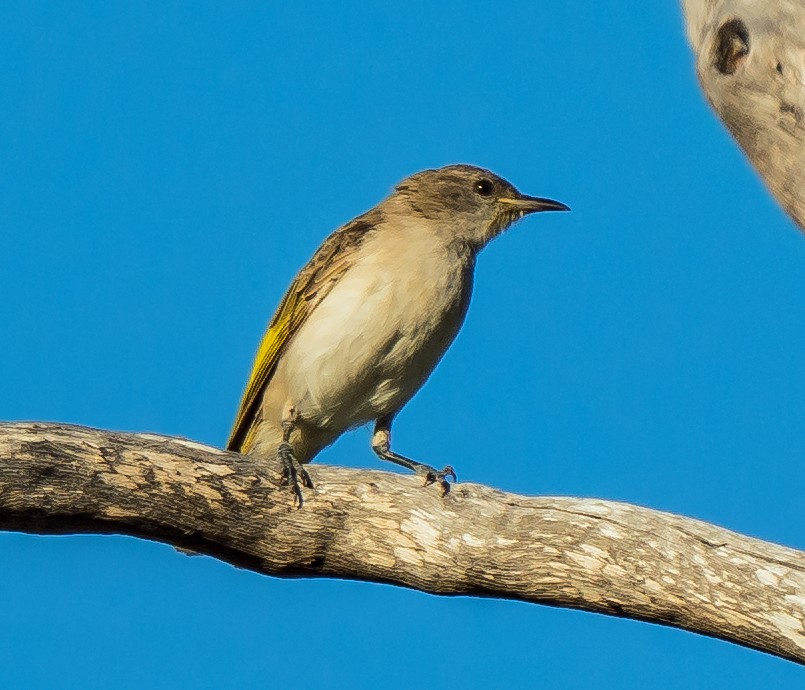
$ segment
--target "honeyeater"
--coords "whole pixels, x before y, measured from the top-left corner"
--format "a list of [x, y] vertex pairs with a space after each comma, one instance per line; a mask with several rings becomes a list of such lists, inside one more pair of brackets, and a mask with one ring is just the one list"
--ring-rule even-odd
[[468, 165], [452, 165], [418, 172], [399, 183], [385, 200], [331, 233], [296, 276], [276, 310], [258, 349], [227, 446], [230, 450], [279, 459], [283, 467], [283, 481], [291, 486], [300, 507], [302, 503], [301, 485], [312, 488], [311, 478], [302, 465], [347, 430], [373, 421], [372, 449], [380, 458], [407, 467], [423, 477], [426, 484], [437, 482], [447, 491], [447, 477], [456, 478], [451, 466], [440, 470], [401, 455], [391, 449], [391, 426], [396, 415], [427, 379], [461, 327], [470, 301], [476, 257], [483, 247], [521, 217], [534, 212], [570, 210], [561, 202], [521, 194], [513, 185], [488, 170]]

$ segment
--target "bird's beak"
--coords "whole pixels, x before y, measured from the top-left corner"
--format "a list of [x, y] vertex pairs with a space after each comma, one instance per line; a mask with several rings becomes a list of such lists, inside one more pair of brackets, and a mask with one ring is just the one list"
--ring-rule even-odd
[[560, 202], [546, 198], [519, 195], [516, 197], [503, 197], [498, 200], [502, 204], [506, 204], [511, 211], [520, 214], [520, 216], [536, 212], [549, 211], [570, 211], [568, 206]]

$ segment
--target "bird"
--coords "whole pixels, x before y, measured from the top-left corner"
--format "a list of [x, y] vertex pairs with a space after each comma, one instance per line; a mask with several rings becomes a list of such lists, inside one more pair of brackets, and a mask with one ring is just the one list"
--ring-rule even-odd
[[303, 488], [314, 488], [310, 475], [303, 466], [350, 428], [375, 423], [370, 445], [380, 459], [396, 463], [423, 477], [425, 485], [438, 482], [445, 494], [457, 475], [450, 464], [440, 470], [391, 450], [391, 425], [402, 408], [425, 383], [463, 324], [471, 298], [477, 253], [523, 216], [537, 212], [571, 210], [563, 202], [522, 194], [508, 181], [484, 168], [462, 163], [418, 172], [401, 181], [382, 202], [332, 232], [295, 277], [276, 310], [259, 345], [227, 444], [227, 450], [280, 460], [282, 468], [281, 484], [291, 487], [297, 507], [303, 506]]

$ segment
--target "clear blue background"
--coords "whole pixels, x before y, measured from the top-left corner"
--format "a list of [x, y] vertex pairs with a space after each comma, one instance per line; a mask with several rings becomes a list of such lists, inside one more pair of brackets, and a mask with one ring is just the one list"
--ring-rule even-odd
[[[676, 3], [558, 1], [495, 3], [44, 3], [8, 0], [0, 5], [0, 318], [0, 418], [50, 420], [178, 435], [223, 445], [261, 332], [291, 277], [330, 230], [378, 202], [399, 179], [419, 169], [461, 161], [487, 166], [530, 193], [561, 199], [574, 211], [528, 218], [483, 252], [467, 324], [429, 383], [402, 413], [394, 429], [397, 448], [423, 460], [456, 465], [460, 478], [528, 494], [566, 494], [623, 500], [693, 516], [779, 543], [805, 548], [802, 489], [805, 484], [805, 238], [785, 217], [703, 101]], [[277, 580], [178, 553], [166, 546], [122, 537], [42, 537], [8, 534], [0, 536], [0, 686], [5, 688], [372, 687], [752, 688], [802, 685], [803, 672], [792, 664], [726, 643], [647, 624], [505, 601], [439, 598], [394, 587], [336, 581]], [[324, 462], [378, 468], [361, 429], [321, 454]]]

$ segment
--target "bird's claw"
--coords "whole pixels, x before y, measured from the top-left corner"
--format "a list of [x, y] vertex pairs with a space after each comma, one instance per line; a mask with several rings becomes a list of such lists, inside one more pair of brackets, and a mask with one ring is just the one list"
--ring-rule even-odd
[[448, 494], [450, 490], [450, 483], [447, 478], [452, 478], [453, 483], [457, 481], [457, 478], [454, 470], [452, 466], [448, 465], [441, 470], [436, 470], [435, 468], [426, 466], [425, 471], [425, 486], [438, 482], [442, 490], [442, 495], [444, 496]]
[[282, 442], [278, 449], [278, 456], [282, 464], [282, 472], [280, 480], [280, 486], [290, 486], [294, 494], [295, 503], [297, 508], [301, 508], [304, 502], [302, 491], [300, 485], [309, 488], [313, 488], [313, 484], [310, 476], [308, 472], [294, 456], [291, 447], [287, 442]]

